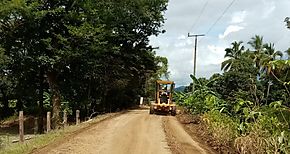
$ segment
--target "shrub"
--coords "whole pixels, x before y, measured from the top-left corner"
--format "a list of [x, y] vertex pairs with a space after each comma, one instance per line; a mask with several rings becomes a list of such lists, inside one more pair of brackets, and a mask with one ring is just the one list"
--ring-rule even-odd
[[247, 124], [249, 126], [247, 132], [248, 133], [243, 134], [235, 140], [235, 146], [240, 153], [290, 153], [290, 135], [288, 126], [287, 121], [285, 121], [279, 116], [283, 116], [283, 110], [281, 107], [281, 103], [277, 102], [272, 102], [269, 106], [265, 106], [261, 109], [261, 113], [255, 121]]
[[203, 115], [203, 119], [206, 123], [208, 127], [210, 132], [213, 136], [220, 144], [224, 145], [228, 145], [232, 143], [234, 143], [234, 139], [238, 136], [238, 127], [239, 123], [234, 119], [233, 119], [229, 116], [216, 110], [213, 110], [208, 112]]

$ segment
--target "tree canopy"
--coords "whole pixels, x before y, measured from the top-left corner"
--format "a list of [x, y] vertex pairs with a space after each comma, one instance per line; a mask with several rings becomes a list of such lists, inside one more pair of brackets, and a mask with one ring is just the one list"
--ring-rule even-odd
[[163, 14], [167, 7], [167, 0], [140, 0], [136, 1], [124, 0], [120, 1], [106, 0], [95, 1], [89, 0], [80, 1], [68, 0], [64, 1], [18, 0], [2, 0], [0, 4], [0, 53], [1, 59], [0, 63], [1, 81], [1, 102], [3, 110], [9, 108], [8, 102], [15, 99], [18, 110], [25, 109], [42, 117], [45, 110], [52, 110], [54, 127], [58, 127], [60, 123], [60, 113], [65, 110], [80, 109], [88, 115], [94, 112], [106, 112], [130, 106], [136, 102], [137, 97], [145, 93], [146, 76], [151, 76], [158, 72], [167, 72], [165, 65], [161, 71], [157, 63], [161, 60], [167, 65], [166, 58], [156, 57], [153, 48], [149, 44], [149, 36], [163, 33], [162, 27], [164, 20]]

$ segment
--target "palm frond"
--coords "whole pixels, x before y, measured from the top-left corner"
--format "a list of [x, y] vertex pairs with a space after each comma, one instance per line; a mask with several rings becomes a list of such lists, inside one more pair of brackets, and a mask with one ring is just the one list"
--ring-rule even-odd
[[227, 48], [225, 49], [226, 53], [224, 57], [226, 58], [227, 57], [233, 58], [234, 57], [233, 54], [233, 50], [231, 48]]
[[233, 59], [227, 59], [229, 60], [224, 60], [226, 61], [222, 62], [221, 66], [221, 70], [225, 71], [225, 72], [229, 70], [231, 68], [233, 61]]
[[275, 57], [279, 56], [281, 59], [283, 57], [283, 53], [280, 51], [276, 51], [273, 55], [274, 60], [275, 58]]
[[220, 77], [216, 77], [208, 81], [205, 85], [206, 86], [210, 85], [211, 84], [217, 80], [221, 78]]
[[190, 76], [194, 83], [198, 85], [201, 85], [200, 81], [193, 75], [191, 74]]

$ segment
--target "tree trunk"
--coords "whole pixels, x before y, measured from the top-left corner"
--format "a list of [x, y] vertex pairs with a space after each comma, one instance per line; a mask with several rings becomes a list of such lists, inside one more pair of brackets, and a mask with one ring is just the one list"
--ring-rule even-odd
[[44, 134], [43, 125], [43, 116], [44, 110], [43, 103], [44, 99], [43, 101], [44, 85], [44, 73], [42, 68], [40, 68], [39, 81], [39, 106], [38, 121], [38, 133], [42, 134], [43, 132]]
[[50, 89], [52, 93], [52, 106], [53, 104], [52, 111], [52, 128], [57, 129], [59, 129], [61, 125], [60, 113], [61, 105], [61, 97], [58, 85], [57, 84], [57, 73], [55, 72], [48, 72], [47, 75], [48, 80]]

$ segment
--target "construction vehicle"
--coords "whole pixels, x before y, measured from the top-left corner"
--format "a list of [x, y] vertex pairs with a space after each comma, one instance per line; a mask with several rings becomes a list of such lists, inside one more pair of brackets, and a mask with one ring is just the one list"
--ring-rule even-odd
[[176, 105], [173, 103], [172, 98], [174, 86], [174, 82], [173, 81], [157, 80], [156, 83], [156, 89], [155, 98], [155, 102], [151, 103], [150, 108], [150, 114], [159, 113], [169, 113], [173, 116], [177, 115], [176, 114]]

